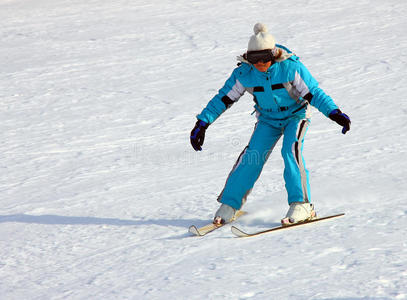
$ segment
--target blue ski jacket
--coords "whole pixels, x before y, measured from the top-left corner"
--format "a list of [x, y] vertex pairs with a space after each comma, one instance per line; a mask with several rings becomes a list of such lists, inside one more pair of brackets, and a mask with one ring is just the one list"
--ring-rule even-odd
[[284, 54], [281, 58], [271, 65], [267, 72], [259, 72], [252, 64], [240, 57], [242, 63], [236, 68], [216, 95], [211, 99], [207, 105], [197, 117], [198, 119], [210, 124], [214, 122], [222, 113], [240, 99], [240, 98], [246, 91], [253, 95], [253, 99], [255, 103], [254, 107], [260, 117], [272, 123], [274, 121], [279, 122], [293, 118], [304, 118], [308, 117], [306, 113], [309, 104], [315, 107], [326, 116], [328, 117], [330, 112], [338, 108], [330, 96], [326, 95], [324, 91], [318, 87], [318, 83], [313, 77], [305, 66], [300, 62], [299, 57], [290, 52], [285, 46], [277, 45], [282, 50]]

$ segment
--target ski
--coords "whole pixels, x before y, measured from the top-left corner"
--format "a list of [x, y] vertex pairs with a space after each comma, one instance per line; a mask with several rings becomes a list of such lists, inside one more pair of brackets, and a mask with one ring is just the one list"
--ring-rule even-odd
[[240, 210], [236, 212], [236, 213], [233, 220], [231, 222], [219, 225], [216, 225], [212, 223], [210, 223], [202, 227], [198, 228], [194, 225], [192, 225], [190, 226], [188, 232], [196, 236], [203, 236], [210, 232], [211, 232], [232, 222], [236, 220], [243, 215], [247, 213], [244, 211], [240, 211]]
[[256, 232], [251, 233], [247, 233], [238, 228], [234, 226], [231, 227], [231, 229], [232, 233], [238, 237], [250, 237], [260, 235], [262, 234], [280, 230], [294, 227], [307, 224], [324, 220], [339, 217], [344, 215], [344, 213], [339, 213], [341, 214], [332, 215], [324, 217], [312, 219], [312, 220], [302, 222], [293, 224], [294, 225], [282, 225], [268, 229]]

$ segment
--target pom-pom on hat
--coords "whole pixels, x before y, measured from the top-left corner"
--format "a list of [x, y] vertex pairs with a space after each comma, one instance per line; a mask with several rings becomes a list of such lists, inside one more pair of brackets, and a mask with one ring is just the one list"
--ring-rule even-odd
[[253, 29], [254, 31], [254, 35], [252, 35], [249, 41], [247, 51], [256, 51], [268, 49], [274, 49], [275, 47], [275, 42], [274, 37], [270, 34], [268, 32], [267, 26], [261, 23], [256, 23]]

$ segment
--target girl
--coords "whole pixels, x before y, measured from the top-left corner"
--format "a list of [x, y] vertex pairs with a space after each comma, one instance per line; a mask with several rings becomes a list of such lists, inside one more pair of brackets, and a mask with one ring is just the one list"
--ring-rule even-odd
[[266, 161], [279, 139], [283, 136], [283, 141], [281, 153], [285, 163], [284, 174], [285, 186], [287, 190], [289, 209], [285, 217], [281, 221], [283, 225], [288, 225], [314, 218], [316, 214], [310, 196], [309, 176], [302, 153], [304, 138], [310, 123], [310, 117], [307, 112], [309, 105], [316, 107], [322, 113], [343, 127], [342, 133], [346, 133], [350, 128], [351, 121], [348, 116], [340, 111], [334, 101], [318, 87], [318, 83], [296, 56], [283, 46], [275, 44], [273, 36], [269, 34], [264, 24], [258, 23], [254, 26], [254, 34], [249, 41], [247, 51], [243, 56], [238, 57], [239, 64], [225, 84], [197, 117], [197, 122], [191, 133], [190, 140], [193, 147], [196, 151], [202, 150], [206, 129], [227, 109], [233, 105], [246, 91], [253, 95], [257, 120], [254, 131], [247, 147], [243, 150], [228, 177], [225, 186], [218, 199], [221, 205], [215, 214], [214, 223], [221, 224], [229, 222], [233, 219], [235, 212], [241, 208], [259, 176]]

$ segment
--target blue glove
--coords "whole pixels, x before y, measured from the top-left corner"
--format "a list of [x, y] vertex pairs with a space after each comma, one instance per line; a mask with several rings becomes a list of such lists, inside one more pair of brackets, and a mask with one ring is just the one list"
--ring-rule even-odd
[[343, 127], [342, 132], [343, 134], [347, 134], [345, 133], [350, 130], [350, 126], [351, 122], [350, 118], [345, 114], [340, 111], [342, 110], [336, 109], [329, 114], [329, 118], [337, 123], [341, 126]]
[[191, 132], [190, 139], [191, 144], [195, 151], [201, 151], [205, 136], [205, 132], [209, 125], [205, 122], [201, 120], [198, 120], [195, 125], [195, 126]]

